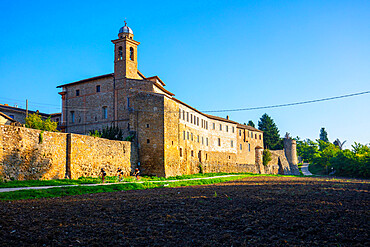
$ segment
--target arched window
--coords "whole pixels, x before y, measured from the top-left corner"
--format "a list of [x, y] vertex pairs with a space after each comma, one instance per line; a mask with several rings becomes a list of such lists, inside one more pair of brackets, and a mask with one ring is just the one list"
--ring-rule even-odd
[[119, 56], [118, 55], [118, 60], [122, 60], [123, 58], [122, 46], [120, 46], [119, 48], [119, 52], [118, 54]]
[[131, 46], [130, 49], [130, 60], [134, 61], [134, 50]]

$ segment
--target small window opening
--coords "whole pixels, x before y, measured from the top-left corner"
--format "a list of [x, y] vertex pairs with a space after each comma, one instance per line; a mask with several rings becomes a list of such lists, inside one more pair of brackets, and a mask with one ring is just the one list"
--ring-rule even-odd
[[73, 111], [69, 112], [71, 113], [71, 123], [74, 123], [75, 121], [75, 112]]
[[173, 140], [172, 142], [172, 146], [174, 144]]
[[118, 56], [118, 60], [122, 60], [123, 59], [123, 55], [122, 46], [120, 46], [119, 49]]
[[182, 156], [182, 148], [179, 149], [180, 155], [181, 158]]
[[146, 128], [149, 128], [149, 124], [148, 125], [147, 123]]
[[131, 46], [130, 49], [130, 60], [134, 61], [134, 50]]
[[240, 144], [240, 150], [242, 150], [242, 144]]
[[221, 140], [222, 139], [218, 138], [218, 146], [221, 146]]
[[103, 119], [107, 119], [107, 107], [102, 107], [103, 113]]
[[97, 85], [96, 88], [96, 92], [100, 92], [100, 85]]
[[79, 96], [80, 94], [80, 90], [76, 90], [76, 96]]
[[191, 156], [194, 157], [194, 153], [192, 149], [191, 152]]
[[147, 139], [147, 143], [150, 143], [150, 139]]

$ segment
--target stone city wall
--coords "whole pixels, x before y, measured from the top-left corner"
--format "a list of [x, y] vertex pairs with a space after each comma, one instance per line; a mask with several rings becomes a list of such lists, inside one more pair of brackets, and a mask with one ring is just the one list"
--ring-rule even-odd
[[131, 143], [123, 141], [113, 141], [105, 139], [81, 135], [42, 131], [28, 128], [0, 125], [0, 180], [23, 180], [46, 179], [61, 179], [67, 176], [75, 179], [82, 176], [98, 176], [101, 168], [105, 168], [108, 176], [114, 176], [118, 167], [122, 168], [125, 176], [130, 175], [131, 169], [131, 164], [136, 164], [132, 157], [136, 156], [131, 154]]

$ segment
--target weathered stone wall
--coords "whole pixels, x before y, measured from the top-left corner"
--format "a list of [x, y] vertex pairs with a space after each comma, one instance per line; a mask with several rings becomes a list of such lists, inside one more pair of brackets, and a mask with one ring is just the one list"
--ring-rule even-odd
[[80, 177], [98, 177], [101, 169], [104, 168], [108, 176], [113, 176], [120, 167], [123, 171], [125, 176], [129, 176], [132, 171], [131, 162], [131, 145], [129, 142], [121, 141], [115, 141], [99, 138], [74, 134], [69, 134], [70, 136], [71, 151], [69, 159], [70, 159], [70, 176], [72, 179], [76, 179]]
[[284, 150], [270, 150], [272, 159], [269, 163], [265, 168], [266, 173], [273, 174], [294, 175], [299, 175], [299, 172], [297, 164], [293, 164], [289, 163], [287, 158], [286, 155], [286, 151]]
[[0, 125], [0, 178], [7, 180], [13, 179], [18, 180], [45, 179], [59, 179], [64, 178], [66, 165], [66, 135], [61, 133], [49, 132], [43, 132], [36, 130], [20, 127]]
[[122, 168], [126, 175], [129, 175], [132, 170], [131, 164], [133, 164], [136, 156], [131, 154], [131, 142], [112, 141], [105, 139], [73, 134], [69, 134], [43, 131], [26, 128], [4, 125], [0, 125], [0, 179], [11, 180], [54, 179], [62, 179], [67, 175], [73, 179], [83, 176], [98, 176], [101, 168], [105, 168], [107, 175], [112, 176], [116, 174], [118, 167]]

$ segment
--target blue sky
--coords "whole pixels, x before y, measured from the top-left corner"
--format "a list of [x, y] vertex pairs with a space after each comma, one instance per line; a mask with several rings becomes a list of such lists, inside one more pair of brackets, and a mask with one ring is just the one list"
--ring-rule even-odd
[[[295, 102], [341, 95], [370, 90], [370, 1], [215, 1], [29, 1], [1, 0], [0, 5], [0, 103], [17, 104], [23, 108], [27, 98], [31, 109], [52, 113], [60, 111], [60, 98], [56, 85], [113, 72], [113, 45], [110, 40], [116, 39], [118, 31], [125, 19], [133, 30], [137, 41], [141, 42], [138, 55], [140, 71], [147, 76], [157, 75], [167, 84], [166, 88], [175, 94], [177, 98], [201, 110], [213, 110], [254, 107]], [[230, 118], [242, 123], [252, 120], [257, 124], [258, 120], [265, 112], [272, 117], [283, 135], [288, 132], [295, 137], [318, 139], [320, 127], [325, 127], [332, 142], [336, 139], [347, 140], [347, 149], [354, 142], [370, 143], [370, 94], [362, 96], [306, 105], [273, 109], [214, 114], [224, 117], [228, 114]]]

